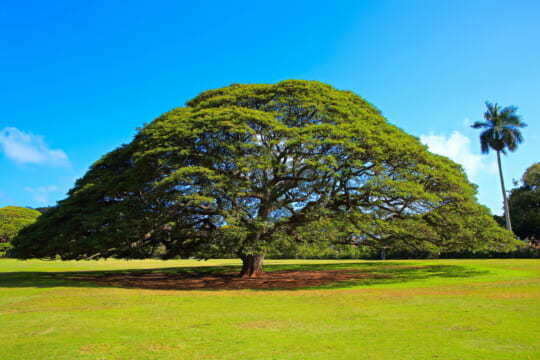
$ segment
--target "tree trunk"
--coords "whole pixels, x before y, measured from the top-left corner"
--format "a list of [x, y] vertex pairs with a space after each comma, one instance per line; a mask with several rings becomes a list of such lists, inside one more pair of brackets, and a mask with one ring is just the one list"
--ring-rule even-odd
[[241, 257], [243, 263], [242, 268], [240, 275], [242, 277], [259, 277], [263, 275], [263, 266], [264, 254], [257, 254], [255, 255], [245, 255]]
[[510, 213], [504, 182], [502, 171], [501, 160], [500, 155], [500, 151], [497, 151], [497, 157], [499, 173], [502, 191], [504, 204], [504, 210], [505, 214], [506, 226], [507, 230], [512, 231], [512, 229], [510, 217]]

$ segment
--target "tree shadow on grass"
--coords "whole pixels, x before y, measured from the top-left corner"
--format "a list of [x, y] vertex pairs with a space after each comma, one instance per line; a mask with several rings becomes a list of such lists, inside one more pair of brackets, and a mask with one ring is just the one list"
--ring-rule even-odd
[[400, 265], [398, 266], [389, 266], [372, 269], [369, 272], [369, 276], [356, 278], [342, 282], [330, 283], [319, 286], [320, 288], [332, 289], [355, 286], [368, 286], [384, 284], [393, 284], [427, 280], [433, 278], [469, 278], [489, 274], [488, 270], [478, 270], [470, 267], [455, 265], [421, 265], [417, 266], [411, 265], [408, 266]]
[[38, 287], [42, 288], [59, 287], [112, 287], [160, 290], [201, 290], [205, 291], [220, 290], [289, 290], [312, 289], [336, 289], [354, 286], [369, 286], [383, 284], [403, 283], [434, 278], [468, 278], [488, 274], [488, 271], [480, 271], [471, 267], [456, 265], [421, 265], [412, 263], [384, 262], [361, 262], [357, 263], [265, 265], [265, 276], [258, 278], [239, 278], [239, 266], [199, 267], [177, 267], [154, 269], [116, 270], [108, 271], [54, 272], [20, 272], [0, 273], [0, 287], [10, 288], [23, 287]]

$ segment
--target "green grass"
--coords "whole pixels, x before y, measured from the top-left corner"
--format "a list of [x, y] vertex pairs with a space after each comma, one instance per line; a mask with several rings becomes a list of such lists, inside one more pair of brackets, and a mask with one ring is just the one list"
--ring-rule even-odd
[[0, 359], [288, 359], [540, 359], [540, 260], [507, 260], [355, 261], [301, 261], [269, 260], [265, 262], [265, 271], [292, 269], [355, 269], [382, 276], [315, 289], [291, 290], [185, 291], [108, 287], [67, 279], [81, 272], [93, 273], [147, 271], [227, 271], [240, 269], [236, 260], [216, 260], [201, 262], [186, 260], [176, 261], [121, 261], [117, 260], [78, 262], [43, 261], [21, 261], [0, 259]]

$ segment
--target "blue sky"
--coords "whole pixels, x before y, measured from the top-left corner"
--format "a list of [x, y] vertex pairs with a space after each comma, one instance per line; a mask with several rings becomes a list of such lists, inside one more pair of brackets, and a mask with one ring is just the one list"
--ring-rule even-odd
[[501, 213], [502, 203], [494, 154], [480, 155], [477, 131], [468, 127], [473, 121], [482, 120], [486, 100], [516, 107], [528, 126], [523, 130], [525, 141], [518, 150], [502, 160], [508, 189], [512, 187], [512, 179], [519, 179], [527, 167], [540, 160], [540, 1], [435, 1], [423, 0], [339, 1], [206, 1], [201, 4], [179, 1], [47, 1], [3, 0], [0, 8], [0, 207], [11, 205], [36, 207], [56, 204], [93, 163], [109, 151], [131, 140], [138, 127], [206, 90], [235, 83], [272, 83], [286, 79], [320, 80], [340, 89], [352, 90], [378, 107], [390, 122], [421, 139], [431, 150], [448, 156], [463, 165], [471, 181], [478, 184], [479, 200], [497, 214]]

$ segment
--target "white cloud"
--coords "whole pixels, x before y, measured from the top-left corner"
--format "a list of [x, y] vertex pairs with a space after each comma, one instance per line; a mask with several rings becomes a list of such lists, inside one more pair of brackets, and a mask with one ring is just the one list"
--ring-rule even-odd
[[64, 151], [57, 149], [50, 149], [44, 141], [42, 136], [24, 132], [14, 127], [6, 127], [0, 131], [0, 145], [6, 157], [18, 163], [28, 163], [53, 166], [65, 166], [69, 165], [68, 157]]
[[57, 187], [58, 186], [52, 185], [48, 186], [44, 186], [35, 188], [29, 187], [25, 187], [24, 190], [30, 192], [39, 192], [43, 193], [46, 192], [52, 192], [61, 190]]
[[48, 206], [50, 204], [50, 200], [49, 199], [48, 194], [34, 194], [32, 198], [33, 198], [34, 201], [40, 205], [44, 206]]
[[5, 203], [7, 207], [7, 204], [10, 204], [14, 202], [14, 199], [10, 196], [2, 191], [0, 191], [0, 207], [3, 207], [2, 203]]
[[428, 135], [421, 135], [420, 139], [423, 144], [427, 145], [430, 151], [437, 154], [446, 156], [458, 163], [462, 165], [470, 180], [474, 182], [478, 181], [479, 176], [486, 173], [491, 175], [497, 173], [497, 166], [495, 161], [491, 161], [485, 156], [473, 153], [471, 146], [471, 140], [456, 130], [448, 137], [443, 134], [439, 135], [431, 133]]
[[49, 193], [61, 191], [62, 190], [58, 187], [54, 185], [49, 185], [51, 186], [43, 186], [35, 188], [29, 187], [25, 187], [24, 190], [33, 194], [32, 197], [34, 201], [40, 205], [49, 205], [50, 203], [49, 197]]

